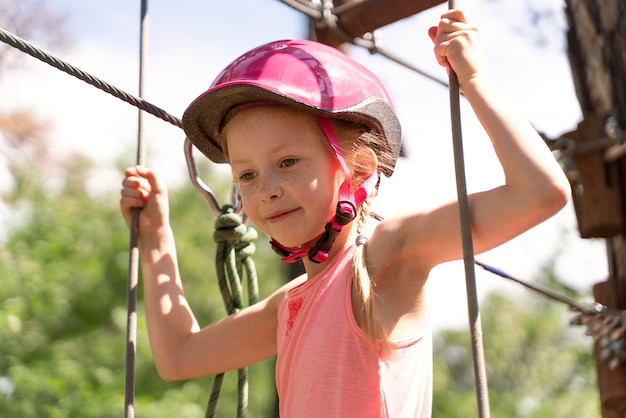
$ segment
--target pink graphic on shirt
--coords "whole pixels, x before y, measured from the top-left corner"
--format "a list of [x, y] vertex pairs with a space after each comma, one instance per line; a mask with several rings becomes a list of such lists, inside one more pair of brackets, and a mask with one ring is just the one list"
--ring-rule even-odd
[[287, 327], [285, 335], [288, 336], [290, 332], [294, 325], [297, 316], [303, 304], [303, 297], [298, 298], [288, 302], [288, 306], [289, 316], [287, 320]]

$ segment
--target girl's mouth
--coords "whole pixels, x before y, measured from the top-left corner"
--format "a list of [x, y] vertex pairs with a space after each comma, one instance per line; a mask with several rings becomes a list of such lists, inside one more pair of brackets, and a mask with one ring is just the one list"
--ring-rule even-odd
[[299, 209], [287, 209], [289, 210], [285, 210], [274, 212], [265, 217], [265, 220], [269, 223], [274, 223], [282, 221], [287, 218], [289, 217]]

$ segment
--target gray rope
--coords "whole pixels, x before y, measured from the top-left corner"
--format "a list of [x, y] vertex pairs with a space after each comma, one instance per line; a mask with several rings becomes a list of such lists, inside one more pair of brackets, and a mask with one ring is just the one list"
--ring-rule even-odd
[[[450, 66], [449, 71], [449, 82], [451, 117], [453, 148], [460, 221], [467, 294], [469, 326], [474, 374], [475, 386], [475, 392], [477, 400], [479, 418], [488, 418], [490, 415], [487, 384], [482, 337], [482, 331], [476, 285], [474, 262], [474, 254], [471, 227], [469, 203], [466, 185], [460, 110], [460, 93], [457, 75]], [[456, 8], [456, 0], [448, 0], [449, 9]]]
[[608, 360], [609, 369], [614, 370], [622, 364], [626, 364], [626, 310], [608, 307], [596, 302], [585, 304], [578, 302], [547, 287], [525, 281], [510, 275], [495, 267], [476, 261], [476, 265], [480, 266], [487, 271], [506, 279], [510, 280], [547, 297], [567, 305], [571, 311], [579, 312], [577, 316], [570, 321], [570, 325], [578, 325], [587, 326], [586, 334], [594, 339], [598, 346], [598, 357], [603, 360]]
[[134, 106], [178, 127], [183, 127], [180, 120], [154, 105], [142, 99], [129, 94], [71, 65], [1, 28], [0, 29], [0, 40], [13, 47], [58, 69], [79, 79], [116, 97]]
[[[127, 281], [127, 329], [125, 363], [125, 418], [134, 418], [135, 380], [135, 365], [137, 341], [137, 294], [139, 270], [139, 224], [140, 208], [133, 208], [132, 213], [130, 233], [129, 267]], [[147, 13], [148, 7], [147, 0], [141, 0], [140, 27], [139, 78], [139, 97], [143, 95], [144, 54], [147, 40]], [[143, 112], [139, 109], [138, 116], [137, 147], [136, 164], [145, 165], [145, 144], [143, 132]]]

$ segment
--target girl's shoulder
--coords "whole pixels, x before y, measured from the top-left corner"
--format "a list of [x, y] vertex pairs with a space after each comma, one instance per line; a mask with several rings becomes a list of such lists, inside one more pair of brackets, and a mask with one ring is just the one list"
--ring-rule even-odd
[[373, 274], [377, 266], [385, 266], [393, 262], [397, 267], [407, 267], [412, 270], [416, 270], [421, 266], [425, 268], [429, 263], [428, 257], [430, 245], [433, 241], [432, 230], [427, 226], [431, 211], [416, 211], [411, 213], [386, 218], [375, 224], [370, 233], [367, 245], [366, 256], [368, 267]]
[[275, 291], [268, 299], [268, 303], [271, 307], [271, 308], [277, 312], [281, 302], [289, 292], [296, 287], [299, 286], [307, 281], [307, 274], [303, 274], [293, 279], [288, 282]]

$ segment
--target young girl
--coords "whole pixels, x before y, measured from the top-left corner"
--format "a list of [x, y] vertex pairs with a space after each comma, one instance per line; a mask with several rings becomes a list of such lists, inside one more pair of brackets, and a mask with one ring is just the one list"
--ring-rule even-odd
[[[240, 190], [245, 212], [253, 223], [272, 238], [272, 245], [286, 263], [302, 259], [307, 274], [288, 283], [263, 301], [201, 329], [185, 299], [177, 263], [173, 234], [169, 224], [166, 188], [153, 171], [140, 167], [129, 168], [122, 186], [121, 209], [128, 223], [132, 207], [141, 207], [140, 244], [149, 337], [157, 368], [164, 379], [187, 379], [237, 369], [277, 354], [276, 379], [282, 417], [430, 417], [432, 394], [432, 352], [428, 302], [423, 288], [430, 270], [438, 264], [463, 257], [456, 201], [426, 211], [364, 224], [370, 216], [369, 203], [377, 190], [380, 175], [391, 176], [400, 148], [400, 127], [387, 91], [371, 72], [332, 48], [309, 41], [281, 41], [258, 47], [231, 63], [183, 115], [183, 126], [190, 140], [212, 161], [229, 163]], [[492, 249], [552, 216], [566, 204], [570, 185], [545, 144], [525, 120], [506, 108], [491, 86], [484, 71], [477, 32], [458, 9], [444, 12], [438, 26], [429, 31], [438, 63], [456, 71], [460, 87], [489, 136], [505, 174], [505, 185], [469, 196], [474, 247], [477, 253]]]

